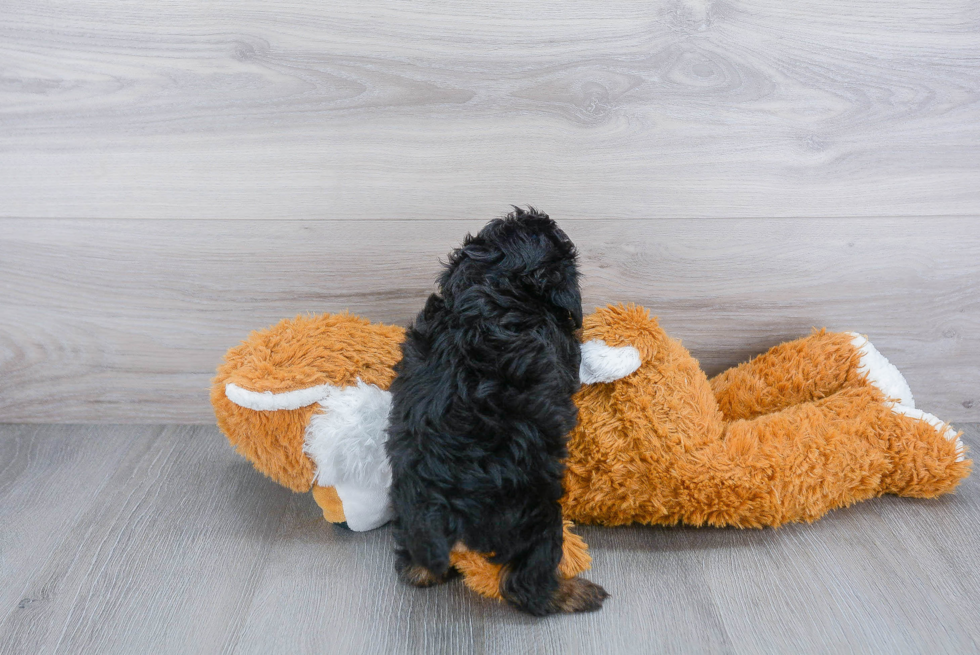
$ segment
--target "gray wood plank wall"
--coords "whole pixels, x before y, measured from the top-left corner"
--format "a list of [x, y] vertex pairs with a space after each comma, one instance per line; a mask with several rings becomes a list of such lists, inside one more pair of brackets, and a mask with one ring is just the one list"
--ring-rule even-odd
[[[0, 418], [10, 421], [146, 421], [205, 422], [213, 420], [206, 396], [209, 380], [224, 351], [255, 329], [300, 313], [349, 310], [375, 320], [406, 324], [420, 308], [439, 269], [438, 262], [468, 229], [477, 229], [483, 221], [112, 221], [0, 219], [0, 295]], [[921, 407], [947, 420], [974, 420], [980, 410], [980, 240], [972, 218], [922, 219], [899, 218], [858, 221], [839, 219], [640, 220], [566, 221], [564, 225], [583, 253], [585, 307], [633, 301], [651, 309], [673, 335], [681, 339], [712, 373], [816, 326], [864, 332], [906, 374]]]
[[205, 3], [13, 0], [0, 4], [0, 421], [210, 421], [205, 389], [220, 355], [249, 331], [297, 313], [349, 309], [374, 319], [405, 323], [430, 289], [440, 255], [511, 202], [537, 204], [564, 223], [584, 253], [587, 302], [635, 301], [646, 305], [714, 371], [817, 325], [865, 332], [906, 372], [922, 407], [948, 420], [980, 420], [980, 11], [973, 0], [916, 0], [885, 6], [873, 0], [791, 3], [769, 0], [633, 2], [416, 2], [224, 1]]
[[459, 3], [374, 0], [345, 3], [318, 0], [118, 3], [111, 0], [6, 0], [0, 7], [0, 37], [4, 63], [0, 102], [0, 166], [4, 215], [101, 218], [312, 218], [358, 216], [417, 218], [493, 215], [504, 202], [535, 202], [564, 217], [740, 217], [976, 214], [980, 209], [978, 178], [980, 7], [974, 0], [910, 0], [885, 6], [876, 0], [827, 0], [807, 3], [766, 0], [573, 1], [477, 0]]

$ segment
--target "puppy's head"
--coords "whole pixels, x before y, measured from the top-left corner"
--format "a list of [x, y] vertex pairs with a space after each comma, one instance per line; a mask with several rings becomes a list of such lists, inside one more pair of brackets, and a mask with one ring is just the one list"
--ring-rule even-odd
[[491, 291], [502, 299], [510, 298], [531, 299], [548, 305], [560, 319], [574, 329], [581, 328], [583, 319], [575, 245], [549, 216], [530, 207], [526, 210], [515, 207], [512, 213], [488, 223], [476, 236], [468, 235], [460, 248], [451, 253], [447, 266], [440, 280], [443, 295], [448, 304], [475, 288]]

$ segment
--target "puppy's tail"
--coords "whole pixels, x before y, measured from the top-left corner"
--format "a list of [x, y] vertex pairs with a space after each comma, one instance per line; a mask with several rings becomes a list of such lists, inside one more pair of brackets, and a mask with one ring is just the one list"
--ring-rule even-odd
[[428, 521], [418, 521], [409, 526], [405, 526], [405, 531], [407, 538], [407, 548], [414, 562], [424, 567], [433, 574], [439, 577], [446, 576], [450, 563], [450, 540], [441, 525], [441, 521], [430, 520]]

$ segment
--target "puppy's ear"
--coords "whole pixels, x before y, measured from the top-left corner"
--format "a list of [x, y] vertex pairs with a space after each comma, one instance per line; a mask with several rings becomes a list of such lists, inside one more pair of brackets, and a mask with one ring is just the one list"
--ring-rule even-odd
[[566, 282], [556, 287], [551, 291], [549, 299], [551, 303], [561, 310], [567, 313], [574, 326], [574, 329], [581, 329], [583, 324], [583, 312], [580, 292], [577, 280]]
[[500, 262], [505, 254], [498, 249], [487, 247], [483, 241], [468, 234], [460, 247], [449, 253], [449, 257], [437, 282], [443, 294], [448, 300], [470, 287], [483, 281], [486, 275], [487, 268]]
[[556, 313], [563, 321], [568, 320], [575, 330], [582, 328], [583, 313], [577, 272], [570, 266], [563, 268], [554, 265], [535, 268], [524, 275], [521, 282], [522, 286], [551, 305]]
[[607, 383], [621, 379], [635, 372], [641, 365], [640, 352], [634, 347], [630, 346], [616, 347], [608, 346], [603, 340], [594, 339], [582, 344], [581, 349], [580, 381], [584, 384]]

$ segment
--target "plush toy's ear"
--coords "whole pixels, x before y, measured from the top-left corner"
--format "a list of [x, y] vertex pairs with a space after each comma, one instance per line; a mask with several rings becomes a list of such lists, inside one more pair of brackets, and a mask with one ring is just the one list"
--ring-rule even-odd
[[294, 410], [314, 404], [327, 397], [336, 386], [329, 384], [325, 384], [312, 387], [285, 392], [275, 393], [269, 391], [261, 392], [247, 390], [233, 383], [228, 383], [225, 387], [226, 397], [235, 404], [245, 408], [260, 411]]
[[580, 381], [584, 384], [605, 383], [612, 382], [627, 376], [636, 371], [642, 364], [639, 351], [633, 346], [614, 347], [608, 346], [603, 340], [595, 339], [582, 344], [581, 351]]

